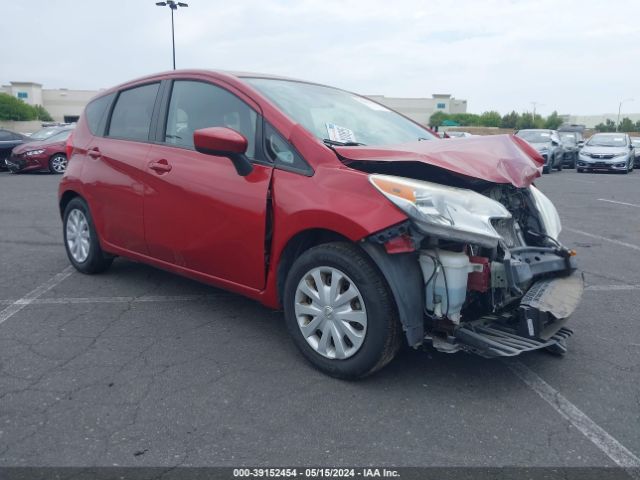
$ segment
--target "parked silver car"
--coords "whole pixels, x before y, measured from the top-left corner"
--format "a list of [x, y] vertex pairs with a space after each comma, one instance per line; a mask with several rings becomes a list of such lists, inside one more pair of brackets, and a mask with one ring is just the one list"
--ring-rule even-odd
[[640, 137], [631, 137], [631, 141], [634, 147], [635, 153], [634, 169], [635, 168], [640, 168]]
[[597, 170], [617, 171], [626, 174], [633, 170], [635, 157], [635, 149], [628, 134], [622, 133], [599, 133], [592, 136], [580, 151], [576, 169], [579, 172]]
[[525, 129], [517, 132], [516, 136], [522, 138], [531, 144], [541, 155], [544, 159], [543, 173], [550, 173], [554, 167], [559, 171], [562, 171], [565, 151], [557, 131], [546, 129]]

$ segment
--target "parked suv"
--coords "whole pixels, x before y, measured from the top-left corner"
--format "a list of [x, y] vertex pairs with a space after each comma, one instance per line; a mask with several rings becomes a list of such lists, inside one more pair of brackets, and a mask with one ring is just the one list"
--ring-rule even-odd
[[560, 171], [563, 169], [565, 150], [559, 137], [558, 132], [554, 130], [538, 129], [525, 129], [517, 132], [516, 135], [530, 143], [540, 154], [544, 160], [544, 164], [543, 169], [544, 173], [550, 173], [554, 168]]
[[559, 136], [561, 141], [564, 148], [563, 166], [571, 168], [575, 168], [578, 158], [579, 152], [581, 147], [579, 143], [577, 137], [576, 132], [559, 132]]
[[635, 148], [628, 134], [622, 133], [597, 133], [588, 140], [580, 152], [577, 167], [578, 172], [598, 170], [616, 171], [626, 174], [634, 170], [635, 158]]
[[116, 256], [126, 257], [245, 295], [273, 308], [283, 308], [286, 324], [297, 347], [314, 366], [331, 375], [344, 378], [363, 377], [390, 362], [403, 341], [416, 348], [426, 342], [445, 352], [465, 351], [488, 357], [511, 356], [540, 348], [563, 354], [570, 331], [562, 325], [578, 302], [583, 288], [573, 252], [559, 244], [560, 220], [552, 202], [531, 183], [539, 176], [542, 159], [527, 143], [511, 135], [467, 138], [464, 142], [439, 141], [429, 130], [367, 98], [327, 86], [270, 76], [189, 70], [149, 76], [105, 91], [88, 104], [67, 147], [69, 164], [58, 191], [67, 257], [78, 271], [89, 274], [106, 271]]

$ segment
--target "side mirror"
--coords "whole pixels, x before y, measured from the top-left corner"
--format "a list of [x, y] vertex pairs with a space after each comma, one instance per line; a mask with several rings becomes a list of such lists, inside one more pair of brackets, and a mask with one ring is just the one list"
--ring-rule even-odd
[[247, 139], [242, 135], [234, 130], [224, 127], [211, 127], [197, 130], [193, 133], [194, 146], [197, 151], [204, 154], [226, 157], [230, 159], [234, 165], [238, 174], [242, 176], [248, 176], [253, 170], [253, 166], [245, 154], [248, 146]]
[[554, 140], [551, 141], [552, 146], [558, 146], [559, 144], [559, 142]]
[[578, 147], [580, 147], [580, 148], [584, 146], [585, 142], [584, 140], [581, 140], [577, 142]]

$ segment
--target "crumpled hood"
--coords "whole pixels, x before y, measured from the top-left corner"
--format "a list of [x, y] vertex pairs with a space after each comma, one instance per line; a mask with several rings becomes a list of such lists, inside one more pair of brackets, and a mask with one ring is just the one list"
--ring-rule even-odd
[[513, 135], [494, 135], [453, 139], [422, 141], [396, 145], [374, 146], [334, 147], [334, 149], [345, 161], [404, 162], [412, 161], [425, 163], [467, 176], [497, 183], [509, 183], [519, 188], [527, 187], [541, 174], [540, 169], [545, 164], [539, 153], [525, 141]]

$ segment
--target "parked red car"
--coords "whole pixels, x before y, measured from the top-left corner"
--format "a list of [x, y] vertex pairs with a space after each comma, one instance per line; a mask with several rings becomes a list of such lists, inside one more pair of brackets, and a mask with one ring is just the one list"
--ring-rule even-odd
[[5, 161], [7, 167], [12, 173], [35, 171], [47, 171], [56, 174], [63, 174], [67, 165], [67, 158], [65, 150], [67, 140], [75, 127], [48, 127], [35, 134], [26, 142], [16, 147], [12, 150], [11, 154]]
[[441, 141], [429, 130], [367, 98], [327, 86], [264, 75], [189, 70], [153, 75], [105, 91], [88, 104], [66, 149], [70, 163], [59, 187], [59, 207], [63, 220], [64, 242], [70, 262], [83, 274], [106, 271], [116, 255], [127, 257], [251, 297], [272, 308], [283, 308], [288, 329], [302, 354], [323, 372], [342, 378], [363, 377], [390, 362], [404, 340], [414, 348], [426, 342], [447, 353], [462, 350], [489, 357], [508, 356], [543, 348], [562, 354], [571, 331], [562, 326], [581, 298], [582, 280], [576, 273], [575, 255], [559, 243], [560, 222], [555, 207], [531, 182], [540, 175], [541, 157], [524, 141], [508, 135]]

